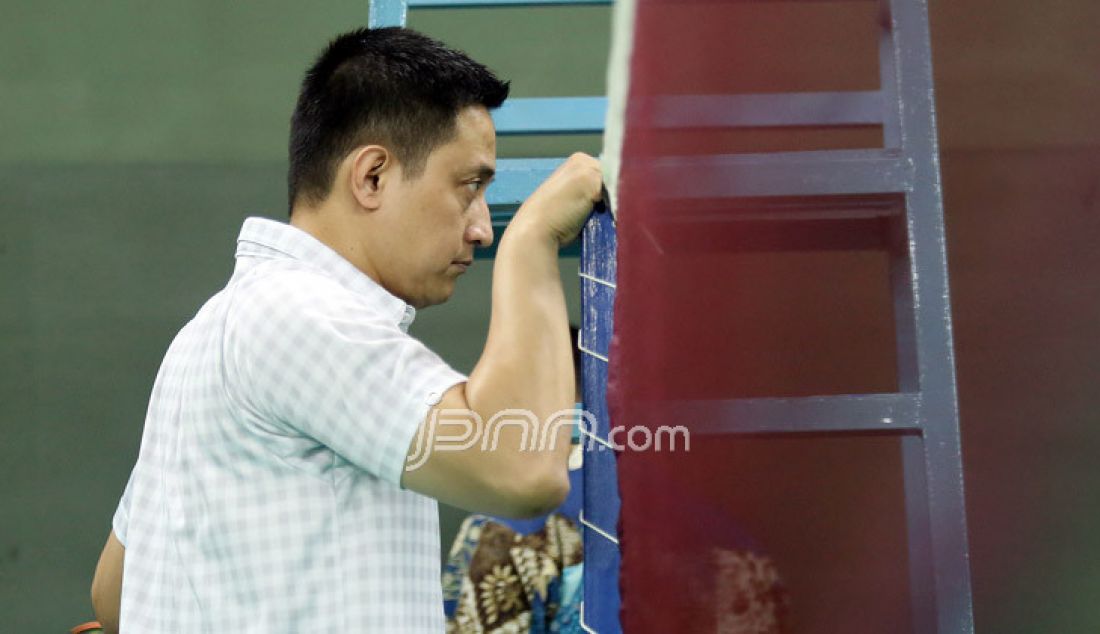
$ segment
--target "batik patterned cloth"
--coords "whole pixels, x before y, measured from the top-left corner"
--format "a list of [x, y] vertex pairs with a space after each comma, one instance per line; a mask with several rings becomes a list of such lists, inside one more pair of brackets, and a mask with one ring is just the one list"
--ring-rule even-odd
[[531, 634], [580, 632], [578, 613], [580, 598], [579, 579], [583, 550], [580, 532], [575, 524], [565, 516], [555, 513], [548, 517], [544, 527], [529, 534], [522, 534], [486, 516], [472, 514], [461, 527], [443, 574], [444, 601], [448, 634]]

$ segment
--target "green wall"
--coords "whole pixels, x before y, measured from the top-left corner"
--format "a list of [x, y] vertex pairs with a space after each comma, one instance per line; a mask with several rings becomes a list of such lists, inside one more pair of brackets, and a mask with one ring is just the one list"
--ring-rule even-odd
[[[302, 72], [332, 35], [366, 24], [367, 2], [343, 0], [324, 3], [324, 12], [285, 0], [257, 3], [229, 3], [205, 0], [176, 3], [121, 2], [84, 3], [56, 0], [4, 2], [4, 18], [0, 23], [0, 118], [3, 126], [0, 163], [76, 162], [97, 164], [127, 162], [282, 162], [285, 158], [287, 125]], [[596, 95], [604, 92], [609, 13], [607, 7], [413, 11], [408, 24], [462, 49], [512, 81], [513, 96]], [[599, 152], [598, 138], [504, 139], [501, 154], [555, 155], [578, 148]]]
[[[284, 0], [248, 4], [197, 0], [180, 3], [6, 1], [0, 21], [0, 632], [60, 632], [91, 615], [86, 595], [94, 563], [136, 451], [153, 374], [174, 333], [229, 276], [236, 230], [246, 215], [284, 216], [285, 137], [299, 76], [330, 36], [366, 22], [366, 2], [331, 1], [318, 8]], [[1095, 31], [1100, 5], [1093, 0], [1067, 0], [1056, 7], [1022, 0], [931, 3], [970, 528], [975, 609], [978, 632], [1097, 632], [1100, 516], [1096, 512], [1100, 353], [1100, 292], [1100, 199], [1096, 173], [1100, 118], [1091, 115], [1100, 92]], [[515, 95], [599, 94], [603, 89], [608, 13], [606, 8], [412, 12], [410, 24], [467, 50], [513, 81]], [[489, 263], [481, 262], [464, 278], [452, 303], [422, 312], [413, 330], [460, 369], [471, 368], [486, 329]], [[598, 152], [598, 139], [502, 139], [501, 155], [556, 155], [576, 149]], [[443, 509], [445, 543], [461, 513]], [[564, 280], [575, 280], [576, 261], [563, 262]]]
[[[0, 631], [59, 632], [91, 617], [87, 588], [115, 506], [137, 452], [148, 396], [160, 359], [175, 333], [229, 277], [239, 223], [250, 214], [285, 219], [286, 128], [302, 72], [332, 35], [366, 24], [366, 2], [327, 2], [322, 11], [294, 2], [79, 3], [54, 1], [5, 3], [0, 33], [0, 539]], [[603, 92], [608, 11], [587, 8], [559, 11], [414, 13], [409, 24], [463, 48], [513, 81], [513, 94], [595, 94]], [[480, 261], [461, 281], [451, 303], [420, 312], [412, 331], [462, 371], [472, 369], [487, 331], [492, 261]], [[556, 155], [576, 149], [598, 152], [598, 138], [502, 139], [501, 155]], [[574, 316], [579, 315], [575, 259], [562, 260], [563, 279]], [[447, 547], [463, 514], [454, 508], [441, 509], [442, 537]]]

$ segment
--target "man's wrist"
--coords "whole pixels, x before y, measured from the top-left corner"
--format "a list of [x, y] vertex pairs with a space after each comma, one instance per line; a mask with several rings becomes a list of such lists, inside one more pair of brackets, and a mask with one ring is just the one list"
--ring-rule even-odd
[[546, 249], [556, 255], [560, 247], [559, 240], [550, 227], [543, 223], [532, 220], [532, 216], [517, 213], [509, 224], [502, 238], [499, 250], [505, 250], [515, 244], [521, 253], [533, 249]]

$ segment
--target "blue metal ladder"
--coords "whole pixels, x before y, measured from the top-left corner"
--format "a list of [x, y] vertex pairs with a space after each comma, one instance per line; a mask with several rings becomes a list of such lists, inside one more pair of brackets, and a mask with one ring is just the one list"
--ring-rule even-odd
[[900, 436], [907, 521], [909, 576], [914, 633], [960, 633], [973, 631], [969, 563], [948, 284], [926, 0], [879, 0], [879, 91], [690, 97], [669, 98], [666, 118], [657, 117], [657, 126], [703, 126], [776, 127], [881, 124], [884, 148], [658, 158], [652, 168], [655, 175], [680, 185], [674, 197], [682, 202], [686, 196], [725, 201], [733, 213], [719, 214], [724, 222], [746, 222], [734, 213], [738, 202], [749, 198], [755, 213], [745, 226], [747, 234], [769, 225], [763, 241], [748, 248], [771, 250], [885, 248], [889, 255], [894, 308], [898, 390], [894, 393], [804, 397], [682, 401], [652, 410], [655, 421], [671, 420], [673, 415], [706, 422], [698, 428], [706, 433], [888, 433]]
[[[850, 248], [882, 241], [873, 224], [881, 220], [891, 228], [887, 245], [894, 305], [898, 386], [897, 393], [676, 402], [652, 414], [663, 421], [672, 413], [708, 422], [707, 433], [893, 433], [901, 437], [908, 532], [911, 599], [914, 633], [962, 633], [974, 631], [941, 190], [931, 68], [927, 0], [878, 0], [883, 17], [879, 34], [880, 89], [876, 91], [679, 97], [657, 119], [657, 125], [672, 127], [762, 127], [882, 125], [884, 148], [664, 158], [652, 168], [696, 197], [734, 201], [744, 198], [784, 200], [788, 211], [765, 221], [793, 229], [831, 225], [832, 229], [808, 232], [810, 243], [801, 242], [797, 248]], [[585, 376], [606, 376], [615, 275], [613, 223], [605, 215], [589, 224], [583, 247], [603, 251], [582, 261], [582, 297], [604, 307], [606, 315], [590, 317], [586, 306], [582, 336], [587, 345]], [[499, 134], [531, 134], [601, 132], [607, 100], [601, 97], [510, 99], [494, 116]], [[504, 228], [513, 211], [563, 159], [502, 159], [488, 196], [497, 228]], [[370, 6], [371, 27], [404, 25], [407, 8], [609, 4], [602, 0], [376, 0]], [[601, 632], [618, 631], [617, 573], [586, 570], [587, 622]], [[593, 478], [610, 485], [611, 507], [591, 513], [596, 535], [586, 531], [586, 560], [590, 536], [613, 544], [618, 511], [613, 460], [586, 460], [586, 498]], [[586, 385], [586, 404], [592, 408], [605, 394]], [[858, 203], [835, 208], [836, 199], [858, 196]], [[803, 201], [801, 213], [788, 213], [790, 200]], [[599, 432], [607, 432], [605, 409]]]

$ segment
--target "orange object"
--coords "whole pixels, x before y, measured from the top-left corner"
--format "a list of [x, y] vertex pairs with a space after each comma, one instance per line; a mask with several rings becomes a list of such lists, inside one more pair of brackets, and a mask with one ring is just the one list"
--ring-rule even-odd
[[70, 630], [70, 634], [77, 634], [97, 632], [102, 632], [102, 625], [96, 621], [91, 621], [78, 625]]

